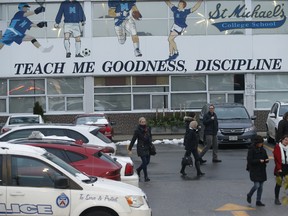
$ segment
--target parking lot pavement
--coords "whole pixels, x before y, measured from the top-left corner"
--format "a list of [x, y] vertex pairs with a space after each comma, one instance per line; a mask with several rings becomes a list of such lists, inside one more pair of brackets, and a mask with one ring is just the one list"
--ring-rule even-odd
[[[253, 184], [249, 178], [249, 174], [246, 170], [246, 164], [247, 148], [227, 148], [219, 150], [219, 158], [222, 159], [222, 163], [212, 163], [212, 150], [208, 151], [205, 157], [207, 163], [201, 166], [202, 171], [206, 175], [202, 177], [197, 177], [195, 167], [187, 167], [186, 172], [188, 174], [185, 178], [180, 175], [180, 163], [185, 151], [183, 145], [174, 145], [160, 144], [156, 145], [157, 151], [157, 155], [152, 157], [148, 167], [148, 171], [150, 182], [144, 182], [143, 177], [139, 183], [140, 188], [146, 193], [154, 215], [161, 216], [172, 216], [176, 215], [183, 216], [258, 216], [264, 216], [287, 215], [287, 206], [283, 205], [277, 207], [274, 203], [274, 193], [275, 179], [273, 174], [274, 164], [272, 152], [273, 146], [266, 146], [268, 154], [271, 160], [267, 167], [268, 180], [264, 184], [262, 200], [266, 205], [266, 207], [255, 207], [255, 200], [256, 194], [253, 196], [251, 205], [246, 202], [246, 195]], [[136, 167], [142, 162], [136, 153], [136, 148], [133, 149], [132, 159]], [[119, 151], [127, 155], [127, 151], [124, 146], [119, 146]], [[285, 196], [283, 189], [280, 196]]]

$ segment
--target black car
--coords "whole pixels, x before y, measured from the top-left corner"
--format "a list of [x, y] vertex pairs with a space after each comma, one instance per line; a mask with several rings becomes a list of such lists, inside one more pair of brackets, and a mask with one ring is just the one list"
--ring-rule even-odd
[[[250, 145], [253, 141], [254, 137], [258, 134], [253, 122], [256, 118], [256, 116], [250, 116], [247, 110], [244, 105], [236, 103], [219, 103], [213, 104], [215, 107], [215, 112], [218, 118], [218, 124], [219, 128], [217, 136], [219, 145], [226, 144], [231, 144]], [[205, 142], [204, 138], [204, 134], [203, 116], [209, 111], [209, 107], [210, 103], [203, 106], [200, 115], [200, 123], [201, 127], [200, 136], [200, 141]]]

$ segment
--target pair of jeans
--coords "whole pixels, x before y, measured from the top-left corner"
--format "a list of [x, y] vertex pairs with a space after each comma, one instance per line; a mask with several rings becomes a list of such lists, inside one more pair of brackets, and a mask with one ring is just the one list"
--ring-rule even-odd
[[264, 182], [254, 182], [254, 185], [253, 186], [248, 194], [249, 197], [253, 197], [252, 196], [257, 189], [257, 194], [256, 201], [261, 201], [261, 198], [263, 190], [263, 186]]
[[145, 179], [148, 178], [147, 167], [150, 162], [150, 155], [145, 155], [140, 157], [142, 162], [141, 164], [137, 169], [138, 172], [140, 172], [143, 168], [144, 176]]

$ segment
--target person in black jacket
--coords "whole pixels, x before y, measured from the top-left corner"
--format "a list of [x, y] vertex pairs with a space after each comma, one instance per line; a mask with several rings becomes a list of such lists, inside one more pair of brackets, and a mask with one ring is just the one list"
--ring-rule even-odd
[[[195, 161], [195, 165], [197, 172], [197, 176], [202, 176], [205, 174], [201, 171], [200, 166], [200, 159], [197, 148], [198, 146], [197, 128], [198, 124], [197, 121], [193, 121], [191, 122], [190, 122], [188, 131], [185, 134], [184, 140], [184, 144], [186, 152], [185, 151], [185, 156], [191, 156], [191, 152], [192, 153]], [[187, 175], [185, 172], [186, 165], [182, 163], [182, 167], [180, 172], [183, 176]]]
[[285, 114], [284, 112], [283, 119], [280, 120], [278, 124], [278, 128], [276, 134], [276, 143], [279, 143], [281, 138], [285, 135], [288, 134], [288, 112], [286, 112]]
[[263, 190], [263, 185], [266, 180], [267, 180], [266, 165], [269, 161], [268, 156], [266, 151], [263, 147], [264, 140], [261, 136], [257, 135], [254, 140], [254, 142], [251, 146], [248, 151], [247, 160], [247, 169], [249, 172], [251, 181], [255, 183], [254, 184], [247, 195], [247, 202], [251, 204], [251, 199], [253, 194], [257, 189], [256, 206], [264, 206], [266, 205], [261, 202], [261, 198]]
[[200, 155], [201, 161], [202, 159], [202, 158], [205, 154], [211, 147], [212, 145], [213, 149], [213, 153], [212, 162], [216, 163], [222, 161], [218, 159], [218, 154], [217, 156], [218, 150], [218, 143], [217, 139], [218, 125], [218, 119], [216, 113], [214, 112], [215, 108], [213, 104], [210, 104], [209, 106], [209, 110], [203, 117], [203, 123], [205, 127], [204, 132], [204, 133], [206, 144]]
[[152, 142], [151, 128], [146, 125], [146, 120], [144, 117], [140, 117], [142, 118], [139, 118], [139, 124], [134, 132], [132, 139], [128, 148], [129, 154], [131, 154], [131, 151], [134, 145], [136, 140], [137, 140], [137, 155], [141, 158], [142, 162], [141, 164], [136, 170], [139, 177], [142, 170], [143, 170], [144, 174], [144, 178], [145, 182], [147, 182], [151, 180], [148, 178], [147, 167], [150, 162], [150, 156], [149, 149], [150, 145]]

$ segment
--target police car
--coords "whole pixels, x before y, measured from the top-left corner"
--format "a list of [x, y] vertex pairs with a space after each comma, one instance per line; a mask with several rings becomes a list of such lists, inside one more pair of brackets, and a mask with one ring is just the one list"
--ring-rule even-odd
[[106, 179], [86, 176], [82, 173], [52, 154], [41, 148], [23, 145], [13, 145], [3, 142], [0, 146], [0, 215], [35, 215], [74, 216], [148, 216], [152, 215], [151, 209], [148, 204], [146, 194], [139, 188], [128, 184]]

